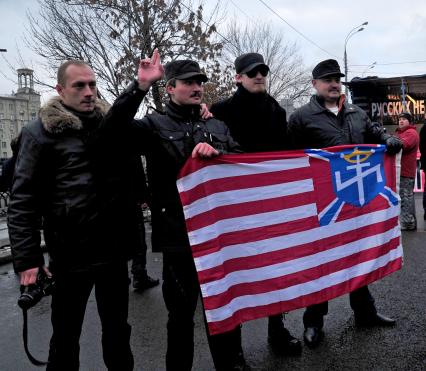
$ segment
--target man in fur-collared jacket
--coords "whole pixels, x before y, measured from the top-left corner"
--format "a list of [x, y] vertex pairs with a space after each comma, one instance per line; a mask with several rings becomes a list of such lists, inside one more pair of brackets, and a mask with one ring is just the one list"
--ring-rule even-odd
[[[133, 358], [129, 343], [131, 329], [127, 322], [128, 310], [128, 290], [129, 282], [127, 264], [133, 239], [138, 237], [134, 210], [124, 210], [137, 203], [112, 201], [125, 197], [132, 197], [132, 191], [120, 193], [122, 189], [109, 188], [97, 171], [98, 152], [97, 141], [98, 127], [105, 118], [108, 107], [97, 98], [97, 90], [94, 72], [86, 63], [79, 61], [67, 61], [59, 67], [56, 89], [60, 96], [50, 100], [40, 111], [39, 118], [23, 128], [19, 153], [17, 159], [9, 209], [8, 223], [15, 270], [20, 273], [21, 285], [27, 286], [35, 283], [39, 270], [44, 269], [48, 274], [53, 273], [56, 278], [56, 288], [52, 297], [52, 319], [53, 333], [50, 345], [48, 370], [79, 370], [79, 341], [85, 309], [91, 290], [95, 287], [97, 304], [102, 326], [102, 340], [104, 361], [109, 370], [133, 370]], [[48, 270], [45, 266], [40, 243], [40, 231], [41, 219], [46, 244], [51, 262]]]

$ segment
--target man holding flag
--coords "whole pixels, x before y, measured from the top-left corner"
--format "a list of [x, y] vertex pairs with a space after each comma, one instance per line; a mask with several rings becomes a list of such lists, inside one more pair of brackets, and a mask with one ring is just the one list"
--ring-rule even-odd
[[[200, 117], [200, 105], [203, 94], [203, 85], [209, 78], [202, 72], [198, 63], [192, 60], [175, 60], [162, 67], [159, 54], [156, 49], [152, 57], [141, 60], [138, 72], [138, 80], [131, 84], [119, 98], [118, 108], [124, 117], [133, 117], [152, 84], [161, 79], [164, 73], [166, 81], [165, 88], [169, 97], [164, 113], [155, 113], [147, 115], [141, 120], [134, 120], [131, 125], [107, 122], [103, 128], [101, 140], [107, 145], [111, 141], [120, 141], [128, 145], [133, 139], [147, 160], [148, 183], [151, 195], [152, 241], [153, 250], [163, 252], [163, 297], [168, 311], [167, 336], [166, 370], [191, 371], [194, 351], [194, 316], [200, 292], [200, 288], [188, 239], [183, 212], [176, 184], [178, 172], [188, 158], [213, 158], [221, 152], [232, 152], [239, 151], [239, 145], [230, 137], [229, 130], [223, 122], [213, 118], [205, 120]], [[216, 336], [207, 336], [215, 368], [222, 371], [248, 369], [243, 356], [238, 331], [231, 330]]]
[[[261, 54], [255, 53], [245, 53], [236, 58], [235, 62], [237, 90], [231, 98], [212, 104], [211, 111], [216, 118], [225, 122], [229, 128], [232, 136], [241, 146], [246, 153], [281, 151], [288, 149], [286, 130], [287, 125], [286, 112], [273, 97], [268, 94], [266, 88], [266, 78], [269, 72], [269, 68]], [[268, 341], [273, 351], [278, 354], [295, 355], [300, 355], [302, 350], [301, 342], [293, 336], [284, 325], [284, 315], [280, 313], [268, 317]]]
[[[288, 128], [289, 137], [293, 144], [294, 148], [300, 149], [313, 148], [320, 148], [350, 144], [357, 144], [370, 143], [385, 144], [387, 153], [395, 154], [402, 148], [402, 144], [398, 138], [385, 133], [379, 123], [372, 123], [364, 112], [360, 108], [345, 101], [346, 97], [341, 92], [342, 85], [340, 79], [343, 75], [337, 61], [330, 59], [321, 62], [314, 68], [312, 73], [313, 77], [312, 84], [317, 93], [311, 97], [311, 101], [294, 112], [290, 118]], [[350, 305], [354, 311], [356, 324], [360, 326], [391, 326], [395, 324], [395, 320], [387, 317], [377, 312], [373, 298], [369, 291], [368, 285], [350, 292]], [[328, 311], [328, 301], [308, 306], [303, 317], [305, 329], [304, 336], [305, 343], [310, 347], [318, 346], [323, 337], [324, 316]]]

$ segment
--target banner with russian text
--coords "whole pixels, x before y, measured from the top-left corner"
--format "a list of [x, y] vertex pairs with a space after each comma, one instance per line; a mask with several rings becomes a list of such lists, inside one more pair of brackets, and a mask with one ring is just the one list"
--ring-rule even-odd
[[399, 177], [399, 165], [396, 157], [387, 155], [383, 145], [333, 147], [325, 149], [246, 154], [224, 155], [208, 160], [190, 159], [181, 171], [177, 183], [184, 211], [189, 238], [201, 288], [204, 307], [210, 333], [215, 334], [225, 332], [246, 321], [300, 308], [332, 299], [375, 281], [401, 268], [403, 255], [398, 217], [400, 212], [398, 189]]

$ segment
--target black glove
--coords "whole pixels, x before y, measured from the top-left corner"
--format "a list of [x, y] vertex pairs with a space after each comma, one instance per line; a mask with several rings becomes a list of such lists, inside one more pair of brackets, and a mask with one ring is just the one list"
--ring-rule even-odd
[[403, 145], [402, 141], [398, 138], [396, 136], [390, 135], [389, 136], [385, 141], [386, 149], [387, 153], [391, 155], [395, 155], [397, 153], [402, 149]]

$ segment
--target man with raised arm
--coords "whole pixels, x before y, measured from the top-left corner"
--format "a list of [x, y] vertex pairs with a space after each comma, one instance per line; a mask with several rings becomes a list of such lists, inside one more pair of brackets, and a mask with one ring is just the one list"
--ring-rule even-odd
[[[132, 139], [141, 152], [146, 156], [147, 164], [148, 183], [151, 197], [152, 239], [153, 250], [163, 252], [163, 296], [168, 311], [166, 369], [183, 371], [192, 369], [194, 349], [194, 315], [200, 292], [200, 288], [187, 234], [183, 212], [176, 184], [178, 172], [189, 157], [211, 158], [222, 152], [233, 152], [238, 150], [238, 146], [231, 137], [228, 129], [223, 122], [213, 118], [205, 120], [200, 117], [200, 105], [203, 94], [203, 83], [209, 79], [201, 70], [197, 62], [190, 60], [176, 60], [165, 65], [166, 92], [169, 97], [163, 114], [157, 113], [146, 115], [143, 119], [133, 121], [131, 125], [124, 125], [120, 122], [107, 121], [102, 132], [102, 139], [107, 147], [111, 142], [127, 144]], [[151, 59], [147, 58], [141, 61], [137, 80], [122, 94], [116, 107], [122, 113], [133, 117], [151, 85], [163, 77], [163, 68], [160, 62], [159, 54], [156, 50]], [[209, 344], [216, 370], [243, 370], [247, 367], [242, 353], [240, 340], [236, 331], [231, 331], [227, 333], [208, 337]]]

